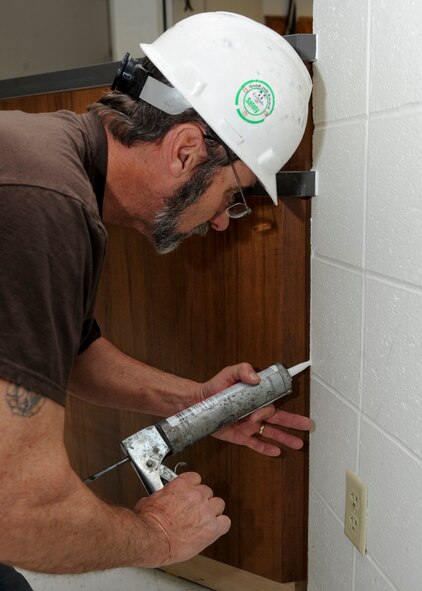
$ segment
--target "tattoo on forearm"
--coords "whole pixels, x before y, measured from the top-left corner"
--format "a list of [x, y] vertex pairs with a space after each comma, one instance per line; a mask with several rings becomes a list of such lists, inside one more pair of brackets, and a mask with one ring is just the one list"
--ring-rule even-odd
[[9, 407], [12, 413], [24, 417], [31, 417], [38, 413], [44, 403], [45, 399], [41, 396], [20, 386], [14, 384], [10, 384], [6, 392], [6, 399]]

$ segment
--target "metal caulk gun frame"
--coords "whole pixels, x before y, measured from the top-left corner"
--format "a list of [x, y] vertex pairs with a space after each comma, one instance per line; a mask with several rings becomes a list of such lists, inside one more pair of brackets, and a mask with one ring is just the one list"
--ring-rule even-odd
[[126, 456], [123, 460], [88, 478], [85, 482], [89, 483], [123, 463], [130, 461], [148, 493], [151, 494], [164, 487], [164, 483], [172, 480], [178, 475], [162, 463], [164, 459], [179, 452], [201, 439], [269, 404], [287, 395], [292, 393], [292, 377], [309, 367], [310, 362], [304, 362], [287, 370], [281, 363], [276, 363], [258, 374], [262, 380], [255, 386], [241, 382], [184, 410], [173, 416], [162, 420], [156, 424], [145, 428], [123, 440], [120, 445]]

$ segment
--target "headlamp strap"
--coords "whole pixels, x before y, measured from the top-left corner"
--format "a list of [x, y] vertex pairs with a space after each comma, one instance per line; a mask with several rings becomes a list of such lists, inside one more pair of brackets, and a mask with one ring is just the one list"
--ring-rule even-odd
[[130, 53], [126, 53], [122, 60], [111, 87], [113, 90], [117, 90], [132, 97], [137, 100], [142, 100], [155, 107], [171, 115], [179, 114], [192, 107], [188, 101], [183, 97], [177, 89], [161, 82], [153, 77], [138, 61], [130, 57]]

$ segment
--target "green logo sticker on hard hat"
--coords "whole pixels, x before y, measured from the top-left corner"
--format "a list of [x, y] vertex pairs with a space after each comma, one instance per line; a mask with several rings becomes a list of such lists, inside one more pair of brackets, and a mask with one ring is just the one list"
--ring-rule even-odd
[[270, 86], [266, 83], [260, 80], [250, 80], [241, 86], [236, 96], [236, 102], [237, 112], [240, 117], [249, 123], [255, 124], [263, 122], [272, 112], [274, 108], [274, 94]]

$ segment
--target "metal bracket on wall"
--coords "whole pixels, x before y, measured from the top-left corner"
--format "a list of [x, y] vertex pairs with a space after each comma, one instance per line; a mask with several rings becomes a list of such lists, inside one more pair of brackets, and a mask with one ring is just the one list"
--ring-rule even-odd
[[281, 171], [276, 174], [277, 186], [277, 194], [284, 197], [314, 197], [317, 193], [317, 171], [313, 170], [308, 171]]
[[[277, 194], [282, 197], [312, 197], [317, 195], [317, 182], [318, 176], [316, 170], [312, 170], [308, 171], [281, 171], [276, 174], [277, 188]], [[258, 181], [255, 186], [249, 192], [249, 194], [259, 196], [267, 193]]]
[[303, 61], [308, 62], [313, 62], [317, 61], [317, 35], [313, 34], [294, 34], [282, 36], [296, 51]]

